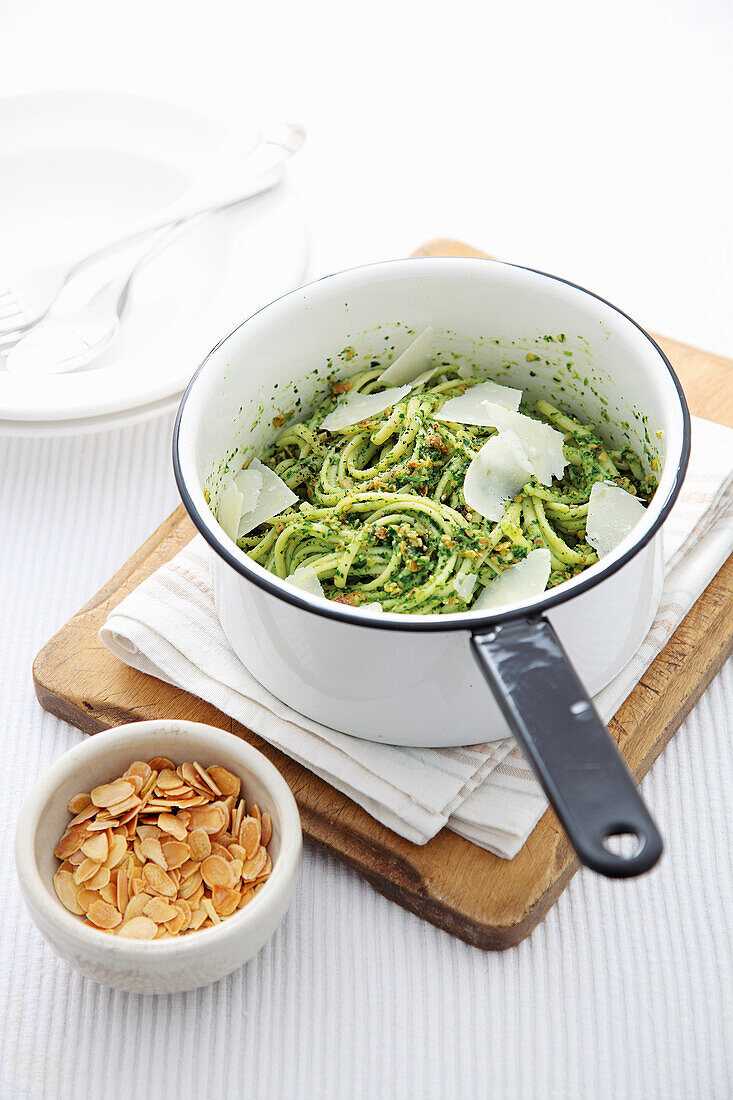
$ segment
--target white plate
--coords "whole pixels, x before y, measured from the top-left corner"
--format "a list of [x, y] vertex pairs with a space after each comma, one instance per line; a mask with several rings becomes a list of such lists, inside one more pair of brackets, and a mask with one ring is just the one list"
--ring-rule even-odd
[[[214, 344], [247, 315], [304, 279], [307, 256], [306, 232], [299, 202], [287, 183], [236, 210], [207, 219], [143, 268], [136, 278], [117, 341], [86, 370], [37, 380], [0, 370], [0, 431], [4, 434], [58, 434], [104, 428], [159, 414], [173, 407], [196, 367]], [[217, 123], [183, 107], [115, 93], [39, 93], [0, 101], [0, 287], [16, 272], [64, 259], [72, 259], [121, 232], [137, 218], [170, 202], [183, 192], [201, 164], [215, 151], [225, 132]], [[242, 123], [244, 148], [255, 143], [258, 132], [253, 121]]]

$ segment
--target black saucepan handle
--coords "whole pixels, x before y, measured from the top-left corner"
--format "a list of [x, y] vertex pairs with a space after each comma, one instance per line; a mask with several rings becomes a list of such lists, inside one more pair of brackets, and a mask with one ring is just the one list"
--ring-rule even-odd
[[[663, 847], [662, 839], [639, 794], [633, 779], [574, 671], [550, 623], [543, 617], [526, 617], [473, 633], [471, 644], [479, 664], [514, 735], [533, 768], [582, 863], [608, 877], [628, 877], [647, 872], [659, 860]], [[637, 837], [636, 851], [627, 856], [604, 846], [604, 838], [632, 833]]]

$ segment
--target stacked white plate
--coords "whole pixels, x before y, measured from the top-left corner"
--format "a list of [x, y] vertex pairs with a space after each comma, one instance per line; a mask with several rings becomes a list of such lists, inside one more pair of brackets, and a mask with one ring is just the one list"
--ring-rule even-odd
[[[134, 282], [119, 335], [97, 360], [75, 373], [40, 377], [0, 369], [0, 434], [51, 435], [103, 429], [149, 417], [174, 407], [193, 372], [214, 344], [250, 313], [303, 280], [308, 257], [303, 215], [294, 192], [286, 183], [236, 209], [205, 219], [141, 269]], [[221, 125], [186, 108], [126, 95], [74, 92], [30, 95], [0, 101], [0, 288], [8, 284], [14, 275], [50, 263], [73, 259], [125, 232], [125, 227], [177, 198], [219, 146], [226, 132]], [[243, 150], [257, 142], [258, 130], [243, 123]]]

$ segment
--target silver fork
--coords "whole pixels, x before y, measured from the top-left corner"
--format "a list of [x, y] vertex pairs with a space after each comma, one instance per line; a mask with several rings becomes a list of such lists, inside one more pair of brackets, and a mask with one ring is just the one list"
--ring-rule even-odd
[[46, 316], [61, 292], [71, 279], [96, 262], [159, 230], [179, 225], [202, 214], [228, 208], [265, 191], [279, 181], [282, 163], [302, 146], [305, 137], [303, 128], [296, 124], [285, 124], [261, 140], [241, 164], [255, 165], [256, 175], [248, 186], [221, 188], [219, 176], [230, 170], [236, 155], [237, 135], [231, 135], [181, 198], [153, 216], [142, 220], [120, 237], [70, 264], [63, 263], [37, 269], [21, 277], [0, 293], [0, 349], [7, 349], [15, 344]]

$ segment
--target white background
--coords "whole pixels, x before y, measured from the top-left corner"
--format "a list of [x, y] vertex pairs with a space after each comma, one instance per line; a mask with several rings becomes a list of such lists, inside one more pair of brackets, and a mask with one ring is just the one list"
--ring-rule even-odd
[[[662, 866], [643, 880], [615, 885], [581, 873], [528, 942], [501, 956], [473, 950], [384, 901], [351, 872], [308, 846], [298, 897], [281, 931], [249, 967], [202, 993], [155, 999], [112, 994], [79, 978], [58, 962], [31, 927], [17, 895], [9, 854], [18, 804], [38, 773], [81, 735], [41, 712], [33, 697], [29, 668], [34, 653], [176, 504], [168, 463], [169, 420], [77, 441], [0, 441], [3, 583], [0, 593], [0, 666], [5, 788], [0, 895], [0, 1097], [233, 1096], [284, 1098], [725, 1097], [732, 1093], [723, 1014], [730, 1006], [730, 840], [724, 827], [731, 783], [727, 729], [733, 709], [733, 676], [720, 677], [644, 782], [646, 796], [668, 840]], [[92, 0], [2, 0], [0, 7], [0, 95], [53, 88], [100, 87], [177, 100], [226, 120], [289, 117], [306, 123], [310, 143], [292, 168], [314, 235], [312, 274], [406, 253], [430, 236], [461, 236], [499, 256], [555, 272], [597, 290], [655, 330], [733, 355], [733, 140], [733, 14], [727, 0], [485, 3], [244, 3], [233, 0], [131, 0], [116, 6]]]

